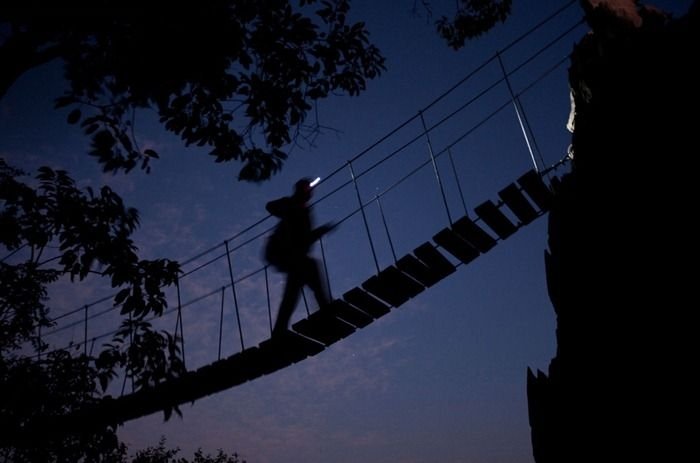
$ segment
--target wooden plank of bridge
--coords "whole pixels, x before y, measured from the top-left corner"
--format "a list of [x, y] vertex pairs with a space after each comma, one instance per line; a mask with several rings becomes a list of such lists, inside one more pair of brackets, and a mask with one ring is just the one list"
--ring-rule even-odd
[[419, 259], [433, 272], [442, 279], [456, 271], [456, 267], [430, 242], [426, 242], [414, 249], [413, 254]]
[[431, 286], [442, 280], [446, 275], [436, 272], [411, 254], [407, 254], [397, 261], [396, 265], [399, 269], [427, 287]]
[[263, 374], [262, 365], [257, 361], [258, 351], [258, 347], [252, 347], [244, 350], [225, 359], [203, 366], [192, 373], [191, 391], [188, 391], [194, 396], [192, 400], [200, 398], [243, 383], [251, 379], [257, 378]]
[[328, 306], [323, 308], [322, 310], [326, 310], [335, 316], [353, 325], [357, 328], [363, 328], [368, 325], [374, 320], [373, 317], [362, 311], [354, 307], [345, 301], [340, 299], [335, 299]]
[[522, 224], [528, 224], [537, 218], [538, 214], [534, 207], [530, 203], [518, 187], [518, 186], [512, 183], [497, 193], [503, 201], [516, 216], [520, 220]]
[[262, 342], [258, 346], [260, 351], [265, 352], [270, 355], [286, 358], [291, 363], [296, 363], [324, 351], [324, 345], [292, 331], [287, 331]]
[[165, 403], [159, 396], [155, 395], [149, 390], [141, 390], [113, 399], [102, 400], [95, 408], [87, 407], [79, 411], [74, 417], [78, 419], [72, 423], [82, 428], [83, 426], [81, 422], [87, 422], [94, 426], [99, 426], [103, 421], [104, 417], [108, 416], [110, 420], [108, 424], [117, 423], [121, 423], [137, 417], [163, 410]]
[[551, 206], [553, 199], [553, 192], [547, 187], [539, 173], [532, 169], [518, 178], [518, 183], [538, 207], [543, 211], [547, 211]]
[[248, 375], [248, 380], [252, 380], [259, 377], [277, 370], [291, 364], [292, 363], [285, 359], [271, 356], [268, 352], [264, 352], [257, 346], [245, 349], [240, 355], [240, 362], [238, 366], [242, 368], [243, 372]]
[[389, 266], [381, 272], [378, 276], [380, 280], [386, 280], [388, 284], [394, 284], [407, 294], [412, 298], [424, 291], [425, 286], [408, 275], [395, 266]]
[[459, 235], [471, 244], [482, 253], [486, 253], [496, 245], [496, 240], [489, 234], [467, 216], [463, 216], [452, 225], [452, 229]]
[[388, 306], [359, 287], [356, 287], [343, 294], [343, 299], [350, 304], [360, 309], [371, 316], [375, 319], [379, 318], [385, 314], [389, 313], [390, 309]]
[[261, 342], [258, 347], [258, 360], [260, 363], [263, 374], [268, 374], [303, 360], [309, 357], [317, 354], [324, 350], [324, 345], [305, 337], [291, 331], [287, 331], [270, 339]]
[[470, 262], [479, 256], [479, 251], [468, 242], [459, 236], [459, 235], [449, 228], [445, 228], [433, 236], [433, 240], [439, 245], [462, 262], [466, 264]]
[[[153, 388], [143, 390], [112, 400], [104, 401], [91, 412], [109, 416], [111, 420], [122, 422], [160, 411], [166, 408], [190, 402], [235, 386], [290, 365], [293, 358], [300, 360], [302, 356], [298, 354], [282, 355], [274, 355], [271, 350], [252, 347], [229, 357], [204, 366], [194, 371], [187, 372], [181, 377], [172, 379]], [[306, 349], [306, 353], [322, 351], [324, 346], [314, 343], [321, 348], [312, 350]], [[283, 352], [283, 348], [274, 352]]]
[[[97, 410], [97, 414], [108, 414], [119, 421], [132, 419], [162, 410], [168, 406], [178, 405], [196, 400], [212, 393], [213, 387], [214, 370], [210, 364], [195, 371], [189, 371], [180, 377], [171, 379], [148, 390], [141, 390], [118, 398], [114, 400], [108, 400], [103, 403], [110, 410]], [[231, 387], [247, 381], [247, 377], [236, 376], [231, 382]]]
[[475, 208], [475, 211], [479, 216], [501, 239], [505, 239], [513, 234], [518, 229], [500, 210], [492, 201], [488, 200]]
[[352, 334], [356, 330], [353, 326], [339, 319], [327, 311], [320, 310], [313, 313], [307, 318], [301, 320], [292, 326], [294, 331], [328, 346]]
[[122, 412], [127, 410], [131, 407], [135, 408], [132, 413], [139, 415], [153, 413], [187, 402], [194, 401], [197, 397], [188, 398], [186, 394], [188, 391], [187, 384], [191, 377], [188, 372], [182, 376], [168, 380], [153, 387], [155, 388], [143, 389], [123, 398], [132, 397], [123, 402], [118, 398], [118, 406]]
[[425, 289], [423, 286], [393, 266], [389, 266], [377, 275], [371, 277], [361, 285], [365, 290], [393, 306], [398, 307]]

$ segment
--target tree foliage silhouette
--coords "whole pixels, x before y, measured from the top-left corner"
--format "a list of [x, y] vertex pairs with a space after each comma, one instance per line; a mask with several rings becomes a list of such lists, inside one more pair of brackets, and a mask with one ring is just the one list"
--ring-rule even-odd
[[357, 95], [366, 88], [366, 80], [377, 77], [384, 68], [384, 59], [377, 48], [369, 42], [369, 34], [362, 22], [349, 23], [349, 0], [300, 0], [297, 7], [287, 0], [220, 0], [168, 3], [105, 0], [97, 4], [81, 0], [64, 1], [60, 6], [49, 0], [30, 2], [7, 0], [0, 7], [0, 30], [9, 31], [0, 46], [0, 98], [25, 71], [58, 58], [64, 63], [67, 90], [56, 99], [56, 106], [69, 108], [68, 123], [79, 124], [92, 140], [91, 152], [108, 172], [129, 171], [138, 166], [146, 170], [159, 154], [149, 149], [141, 149], [134, 133], [135, 110], [154, 109], [165, 129], [180, 136], [186, 145], [206, 146], [216, 161], [242, 161], [239, 179], [260, 181], [277, 172], [288, 155], [282, 149], [307, 127], [306, 120], [314, 102], [336, 92]]
[[[149, 447], [136, 453], [135, 457], [132, 463], [190, 463], [190, 460], [182, 458], [176, 458], [180, 448], [168, 449], [165, 444], [165, 439], [162, 437], [157, 446], [153, 447]], [[227, 454], [220, 450], [214, 455], [206, 454], [200, 449], [194, 452], [192, 463], [246, 463], [245, 460], [240, 460], [237, 454]]]
[[[96, 4], [82, 0], [63, 2], [60, 7], [46, 0], [27, 2], [7, 1], [0, 5], [0, 98], [23, 73], [52, 61], [60, 61], [65, 68], [66, 92], [56, 98], [56, 108], [68, 108], [67, 123], [78, 124], [91, 139], [90, 153], [108, 172], [128, 172], [137, 167], [147, 170], [158, 152], [139, 148], [135, 124], [136, 110], [154, 109], [165, 130], [179, 135], [187, 145], [207, 146], [217, 162], [237, 160], [243, 164], [238, 178], [259, 181], [279, 170], [286, 155], [281, 148], [306, 129], [306, 117], [315, 102], [333, 93], [359, 94], [383, 68], [384, 59], [370, 41], [363, 23], [348, 23], [349, 1], [300, 0], [295, 8], [286, 0], [219, 0], [161, 5], [152, 2], [106, 1]], [[122, 369], [138, 390], [179, 375], [184, 369], [175, 336], [154, 331], [145, 317], [162, 313], [166, 305], [162, 288], [174, 282], [180, 267], [170, 260], [141, 260], [130, 236], [138, 225], [138, 212], [125, 206], [117, 194], [108, 188], [80, 191], [66, 172], [42, 168], [33, 183], [19, 181], [23, 173], [0, 160], [0, 243], [14, 258], [0, 263], [0, 377], [2, 453], [14, 461], [76, 461], [82, 458], [110, 461], [120, 448], [114, 427], [73, 435], [46, 438], [21, 432], [31, 428], [36, 419], [64, 415], [91, 404]], [[125, 315], [120, 330], [96, 357], [62, 350], [37, 360], [21, 357], [21, 347], [29, 345], [40, 351], [45, 348], [37, 334], [51, 325], [47, 303], [48, 286], [63, 277], [78, 281], [97, 273], [119, 289], [113, 301]], [[22, 388], [25, 383], [37, 385], [30, 392]]]
[[[105, 0], [98, 5], [84, 0], [70, 0], [58, 6], [50, 0], [25, 1], [7, 0], [0, 7], [0, 28], [5, 34], [0, 46], [0, 99], [21, 74], [53, 60], [63, 61], [67, 86], [65, 93], [56, 99], [56, 106], [69, 108], [67, 122], [80, 125], [92, 141], [91, 152], [108, 172], [129, 171], [138, 166], [147, 170], [159, 154], [151, 149], [140, 149], [134, 128], [136, 110], [149, 108], [156, 112], [165, 129], [180, 136], [185, 143], [208, 147], [216, 162], [242, 161], [239, 178], [256, 181], [266, 179], [279, 170], [287, 156], [283, 148], [306, 130], [314, 130], [305, 123], [313, 104], [335, 92], [357, 95], [366, 88], [367, 80], [379, 76], [385, 65], [379, 50], [369, 42], [369, 33], [362, 22], [348, 23], [349, 0], [300, 0], [296, 8], [288, 0], [214, 0], [206, 2], [178, 2], [165, 5], [152, 2]], [[481, 35], [510, 14], [511, 0], [460, 0], [453, 18], [441, 17], [436, 24], [439, 33], [455, 50], [464, 46], [465, 40]]]
[[[171, 334], [154, 331], [144, 317], [161, 314], [167, 305], [162, 288], [173, 283], [179, 270], [179, 264], [165, 259], [140, 260], [130, 236], [138, 224], [138, 213], [133, 209], [127, 208], [113, 191], [104, 186], [98, 193], [88, 188], [82, 192], [65, 172], [42, 168], [36, 178], [38, 185], [34, 188], [21, 181], [22, 172], [9, 166], [0, 157], [0, 244], [6, 249], [20, 252], [21, 256], [0, 263], [0, 432], [1, 452], [12, 461], [78, 461], [82, 455], [109, 455], [120, 448], [113, 428], [92, 430], [82, 434], [47, 436], [43, 439], [26, 431], [45, 418], [66, 415], [96, 402], [98, 386], [104, 391], [119, 370], [125, 371], [139, 389], [180, 375], [184, 370], [176, 340]], [[112, 287], [122, 288], [113, 299], [125, 316], [119, 330], [96, 358], [89, 357], [80, 348], [77, 355], [69, 350], [59, 350], [46, 354], [39, 360], [22, 356], [24, 346], [31, 345], [39, 352], [47, 349], [39, 336], [40, 329], [52, 326], [46, 301], [48, 286], [60, 278], [83, 280], [92, 274], [98, 274], [109, 279]]]
[[[464, 46], [468, 40], [476, 38], [489, 31], [499, 22], [504, 22], [511, 12], [512, 0], [458, 0], [455, 11], [449, 17], [442, 15], [435, 23], [438, 34], [444, 39], [451, 48], [458, 50]], [[430, 0], [421, 0], [422, 5], [430, 18], [434, 12]]]

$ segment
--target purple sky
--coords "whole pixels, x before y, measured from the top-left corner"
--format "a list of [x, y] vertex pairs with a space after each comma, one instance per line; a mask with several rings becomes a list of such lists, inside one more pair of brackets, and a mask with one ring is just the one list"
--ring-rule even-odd
[[[164, 423], [162, 413], [127, 423], [119, 434], [134, 450], [156, 444], [162, 434], [187, 457], [197, 448], [237, 452], [249, 462], [444, 462], [519, 463], [532, 462], [525, 387], [527, 367], [545, 370], [555, 351], [555, 317], [546, 293], [543, 258], [546, 241], [546, 219], [539, 219], [456, 273], [374, 323], [297, 365], [182, 407], [184, 416]], [[61, 69], [52, 64], [23, 77], [0, 102], [0, 156], [28, 171], [44, 164], [68, 170], [81, 186], [109, 184], [141, 212], [142, 226], [135, 237], [145, 257], [167, 257], [183, 260], [222, 242], [264, 216], [266, 201], [290, 193], [292, 183], [302, 176], [326, 176], [420, 110], [507, 44], [566, 2], [559, 0], [516, 0], [510, 20], [456, 53], [440, 40], [421, 9], [421, 17], [411, 16], [412, 1], [386, 2], [352, 1], [354, 17], [364, 20], [387, 60], [387, 72], [359, 97], [337, 97], [320, 103], [320, 123], [328, 127], [312, 147], [296, 148], [281, 174], [262, 185], [235, 182], [238, 165], [215, 165], [201, 149], [187, 149], [155, 126], [152, 113], [138, 114], [137, 127], [141, 147], [155, 147], [163, 158], [154, 164], [152, 174], [104, 175], [85, 151], [89, 141], [65, 121], [66, 112], [52, 110], [52, 98], [62, 93]], [[451, 149], [468, 208], [496, 197], [498, 191], [533, 166], [511, 105]], [[381, 199], [396, 252], [401, 257], [449, 223], [431, 170], [426, 167]], [[555, 162], [567, 153], [569, 97], [564, 64], [521, 98], [546, 165]], [[361, 217], [355, 215], [325, 242], [332, 288], [336, 296], [362, 282], [375, 271]], [[187, 306], [183, 314], [188, 368], [195, 368], [217, 359], [220, 294]], [[266, 339], [268, 325], [264, 278], [260, 274], [236, 286], [247, 347]], [[429, 134], [434, 152], [440, 152], [509, 97], [503, 84]], [[364, 201], [370, 199], [428, 157], [427, 141], [423, 138], [358, 181]], [[582, 13], [576, 4], [555, 21], [502, 55], [509, 70], [575, 23]], [[496, 61], [445, 100], [424, 113], [427, 125], [432, 126], [501, 76]], [[566, 56], [587, 28], [579, 26], [511, 79], [518, 92], [544, 70]], [[223, 259], [183, 282], [183, 303], [228, 284], [228, 270]], [[66, 312], [105, 295], [104, 285], [90, 281], [75, 291], [62, 281], [53, 289], [55, 314]], [[316, 207], [317, 222], [338, 221], [358, 205], [354, 190], [345, 189]], [[353, 165], [359, 173], [422, 131], [416, 120]], [[260, 241], [233, 253], [236, 279], [260, 267]], [[367, 211], [381, 267], [393, 261], [375, 204]], [[222, 353], [226, 357], [241, 349], [228, 289]], [[438, 159], [453, 219], [464, 214], [447, 157]], [[318, 187], [319, 196], [350, 178], [346, 169]], [[270, 275], [273, 315], [283, 287], [279, 274]], [[56, 342], [83, 340], [81, 326], [62, 332]], [[675, 12], [685, 11], [692, 1], [656, 2]], [[91, 337], [114, 327], [104, 320], [91, 327]], [[453, 3], [432, 1], [436, 18]], [[293, 319], [305, 316], [301, 305]], [[171, 329], [175, 321], [171, 317], [163, 325]], [[274, 224], [268, 220], [259, 231]]]

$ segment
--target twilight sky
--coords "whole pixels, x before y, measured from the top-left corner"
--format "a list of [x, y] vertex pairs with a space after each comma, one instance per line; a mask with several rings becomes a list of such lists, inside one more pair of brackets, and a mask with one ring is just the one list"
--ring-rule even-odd
[[[545, 370], [555, 351], [555, 317], [545, 289], [543, 254], [546, 244], [546, 218], [541, 218], [411, 301], [312, 358], [275, 373], [182, 407], [184, 416], [164, 423], [161, 413], [127, 423], [119, 433], [133, 450], [156, 444], [162, 434], [188, 458], [195, 449], [235, 451], [249, 462], [439, 462], [524, 463], [532, 461], [526, 399], [526, 367]], [[301, 176], [323, 177], [316, 196], [324, 196], [351, 178], [345, 163], [410, 118], [515, 39], [564, 4], [566, 0], [516, 0], [509, 21], [455, 53], [439, 39], [421, 7], [412, 15], [413, 0], [386, 1], [354, 0], [351, 14], [366, 22], [372, 38], [387, 58], [387, 71], [358, 97], [334, 97], [319, 104], [318, 119], [325, 128], [311, 146], [296, 147], [282, 173], [262, 185], [236, 182], [237, 165], [217, 165], [201, 150], [186, 147], [158, 128], [151, 113], [137, 115], [137, 131], [141, 147], [154, 147], [161, 155], [149, 176], [141, 172], [115, 176], [102, 174], [98, 165], [85, 154], [88, 141], [78, 129], [65, 123], [66, 112], [52, 110], [52, 99], [62, 93], [61, 67], [51, 64], [22, 77], [0, 103], [0, 153], [10, 164], [31, 171], [44, 164], [68, 170], [82, 187], [109, 184], [142, 214], [136, 240], [145, 258], [167, 257], [184, 261], [219, 244], [266, 216], [265, 202], [291, 192], [291, 185]], [[494, 112], [510, 99], [507, 88], [502, 82], [476, 102], [452, 116], [429, 134], [434, 154], [450, 148], [468, 211], [487, 199], [496, 200], [498, 191], [533, 166], [512, 105]], [[431, 166], [424, 167], [381, 198], [394, 250], [400, 258], [449, 223]], [[183, 280], [182, 302], [217, 293], [184, 307], [186, 362], [191, 369], [217, 360], [221, 295], [215, 291], [230, 282], [225, 258]], [[520, 97], [546, 166], [564, 157], [570, 136], [565, 127], [569, 108], [565, 62]], [[333, 294], [340, 295], [371, 276], [375, 268], [361, 216], [355, 214], [324, 242]], [[362, 200], [369, 201], [429, 158], [427, 139], [423, 136], [358, 180]], [[268, 337], [265, 277], [259, 272], [236, 285], [246, 348]], [[507, 69], [513, 69], [576, 24], [582, 13], [577, 3], [501, 56]], [[423, 113], [427, 127], [434, 126], [503, 76], [495, 59], [478, 74]], [[550, 67], [565, 58], [587, 27], [579, 24], [510, 78], [515, 92], [522, 91]], [[103, 283], [90, 281], [75, 289], [60, 281], [52, 291], [54, 315], [65, 313], [108, 294]], [[362, 172], [424, 132], [419, 117], [352, 164], [356, 174]], [[346, 186], [315, 207], [316, 222], [339, 221], [357, 207], [356, 191]], [[392, 254], [376, 203], [366, 209], [381, 268], [392, 263]], [[260, 239], [234, 251], [234, 275], [238, 280], [260, 268]], [[437, 158], [453, 220], [465, 214], [448, 156]], [[227, 288], [221, 354], [226, 357], [241, 349], [230, 293]], [[55, 334], [56, 345], [82, 340], [83, 327], [78, 325]], [[283, 288], [280, 275], [269, 274], [273, 317]], [[108, 315], [90, 325], [90, 337], [99, 335], [116, 327]], [[691, 0], [655, 2], [656, 6], [678, 14], [688, 9]], [[453, 1], [433, 1], [434, 19], [449, 12]], [[232, 248], [275, 223], [271, 219], [231, 243]], [[222, 253], [220, 248], [185, 266], [186, 271]], [[172, 329], [176, 321], [170, 316], [162, 326]], [[293, 319], [306, 315], [302, 303]]]

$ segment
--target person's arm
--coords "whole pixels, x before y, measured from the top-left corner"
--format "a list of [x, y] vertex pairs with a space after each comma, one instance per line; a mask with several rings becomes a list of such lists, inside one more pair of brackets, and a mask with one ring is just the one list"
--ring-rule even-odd
[[321, 238], [324, 235], [334, 229], [337, 225], [332, 223], [328, 223], [323, 225], [322, 225], [313, 230], [311, 234], [312, 242], [314, 242]]

